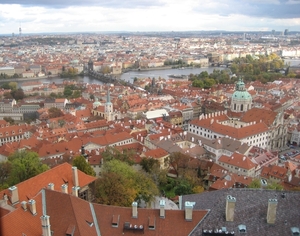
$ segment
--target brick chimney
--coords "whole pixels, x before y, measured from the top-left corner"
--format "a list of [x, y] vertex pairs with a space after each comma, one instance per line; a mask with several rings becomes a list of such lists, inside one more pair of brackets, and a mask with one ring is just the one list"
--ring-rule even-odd
[[165, 218], [165, 200], [160, 200], [160, 218]]
[[32, 215], [36, 215], [37, 214], [36, 209], [36, 201], [32, 199], [31, 198], [28, 202], [29, 207], [30, 211], [32, 214]]
[[13, 205], [18, 203], [19, 202], [18, 189], [16, 186], [11, 186], [13, 187], [9, 187], [10, 197], [11, 195], [10, 200], [12, 204]]
[[74, 186], [79, 186], [78, 175], [78, 171], [76, 166], [73, 166], [72, 169], [73, 178], [73, 182]]
[[185, 204], [185, 220], [188, 221], [192, 221], [193, 207], [195, 203], [193, 202], [186, 201]]
[[270, 224], [274, 224], [276, 220], [276, 214], [277, 206], [278, 202], [277, 199], [269, 199], [268, 203], [267, 218], [267, 223]]
[[234, 221], [234, 212], [235, 208], [236, 198], [231, 196], [232, 195], [228, 195], [226, 199], [226, 221]]
[[51, 217], [47, 215], [44, 215], [40, 217], [41, 221], [42, 229], [42, 235], [45, 236], [51, 236], [51, 228], [49, 218]]
[[63, 184], [62, 186], [61, 184], [61, 188], [62, 192], [68, 194], [68, 185], [67, 184]]
[[133, 202], [132, 205], [132, 218], [137, 218], [138, 217], [137, 204], [138, 206], [137, 202]]
[[54, 190], [54, 183], [49, 183], [48, 185], [48, 189], [53, 190]]

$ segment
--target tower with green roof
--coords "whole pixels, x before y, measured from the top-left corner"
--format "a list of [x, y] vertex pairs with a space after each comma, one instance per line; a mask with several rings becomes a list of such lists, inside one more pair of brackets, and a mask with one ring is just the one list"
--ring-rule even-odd
[[245, 87], [245, 84], [241, 78], [240, 78], [238, 82], [236, 84], [235, 91], [232, 96], [231, 103], [231, 111], [236, 112], [245, 112], [251, 109], [252, 107], [252, 97]]

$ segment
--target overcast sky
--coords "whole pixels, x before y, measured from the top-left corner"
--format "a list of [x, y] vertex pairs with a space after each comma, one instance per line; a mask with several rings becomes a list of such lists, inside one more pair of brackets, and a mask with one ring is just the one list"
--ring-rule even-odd
[[18, 30], [21, 25], [23, 34], [30, 33], [57, 32], [88, 32], [111, 31], [175, 31], [208, 30], [249, 31], [270, 31], [274, 28], [277, 32], [286, 29], [300, 31], [300, 0], [105, 0], [0, 0], [0, 34], [9, 34], [13, 33], [18, 34]]

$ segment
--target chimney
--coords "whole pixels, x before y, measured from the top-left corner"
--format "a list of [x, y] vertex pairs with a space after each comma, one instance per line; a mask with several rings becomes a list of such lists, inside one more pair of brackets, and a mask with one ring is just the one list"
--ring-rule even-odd
[[67, 184], [63, 184], [62, 186], [61, 184], [61, 188], [62, 192], [68, 194], [68, 185]]
[[72, 195], [78, 197], [78, 192], [79, 188], [80, 187], [74, 186], [72, 188]]
[[50, 216], [46, 215], [44, 215], [40, 217], [41, 221], [42, 229], [42, 236], [51, 236], [51, 231], [50, 222], [49, 220]]
[[27, 211], [27, 202], [26, 201], [22, 201], [21, 203], [21, 207], [22, 207], [24, 211]]
[[160, 218], [165, 218], [165, 200], [160, 200]]
[[138, 216], [137, 206], [137, 202], [133, 202], [132, 205], [132, 218], [137, 218]]
[[276, 211], [278, 202], [277, 199], [269, 199], [268, 203], [267, 218], [267, 223], [270, 224], [274, 224], [276, 219]]
[[9, 190], [11, 198], [10, 197], [11, 201], [12, 205], [13, 205], [19, 202], [18, 189], [16, 186], [11, 186], [13, 187], [9, 187]]
[[36, 204], [35, 200], [32, 199], [28, 201], [29, 208], [31, 213], [33, 214], [31, 215], [36, 215], [37, 214], [36, 209]]
[[76, 166], [73, 166], [72, 169], [73, 178], [73, 182], [74, 186], [77, 186], [75, 187], [79, 186], [78, 177], [78, 171]]
[[232, 195], [228, 195], [226, 199], [226, 221], [234, 221], [234, 212], [235, 208], [236, 198], [231, 196]]
[[195, 203], [193, 202], [186, 201], [185, 204], [185, 220], [188, 221], [192, 221], [192, 219], [193, 207]]
[[53, 183], [49, 183], [48, 185], [48, 189], [53, 190], [54, 190], [54, 184]]

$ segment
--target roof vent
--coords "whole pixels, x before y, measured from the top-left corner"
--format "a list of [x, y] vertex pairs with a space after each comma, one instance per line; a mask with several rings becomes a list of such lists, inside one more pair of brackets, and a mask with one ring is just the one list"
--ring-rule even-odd
[[246, 225], [245, 225], [242, 224], [238, 226], [239, 232], [242, 233], [246, 233]]
[[295, 236], [299, 236], [300, 235], [300, 231], [298, 227], [291, 227], [292, 235]]

